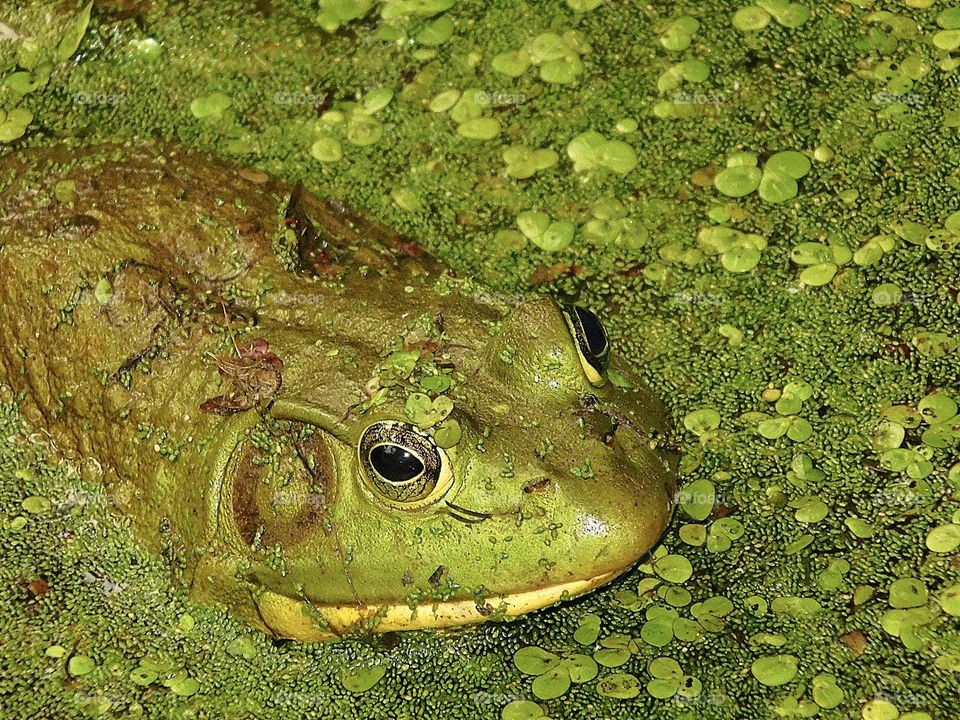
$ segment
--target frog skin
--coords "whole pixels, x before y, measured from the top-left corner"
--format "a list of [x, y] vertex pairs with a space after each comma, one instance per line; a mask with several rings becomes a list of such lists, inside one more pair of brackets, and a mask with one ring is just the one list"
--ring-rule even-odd
[[664, 408], [625, 367], [610, 378], [607, 338], [594, 314], [543, 296], [519, 303], [463, 278], [383, 226], [258, 172], [162, 144], [23, 150], [0, 159], [0, 379], [19, 393], [23, 413], [58, 455], [76, 464], [85, 478], [104, 482], [111, 503], [129, 518], [138, 541], [165, 558], [196, 601], [218, 605], [274, 636], [314, 642], [359, 633], [451, 627], [516, 616], [588, 592], [626, 571], [657, 542], [673, 513], [676, 462]]

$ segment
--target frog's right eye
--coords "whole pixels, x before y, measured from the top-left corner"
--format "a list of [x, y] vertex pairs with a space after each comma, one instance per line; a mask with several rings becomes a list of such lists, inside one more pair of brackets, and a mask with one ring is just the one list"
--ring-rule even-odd
[[367, 487], [380, 501], [392, 506], [407, 509], [416, 509], [434, 503], [446, 494], [454, 481], [448, 458], [432, 439], [411, 425], [394, 421], [382, 421], [370, 425], [363, 433], [358, 448], [358, 457], [363, 478]]
[[577, 305], [568, 304], [560, 306], [574, 340], [578, 355], [586, 375], [590, 383], [596, 386], [603, 385], [605, 381], [604, 373], [609, 359], [609, 342], [606, 331], [599, 319], [594, 313], [587, 309]]

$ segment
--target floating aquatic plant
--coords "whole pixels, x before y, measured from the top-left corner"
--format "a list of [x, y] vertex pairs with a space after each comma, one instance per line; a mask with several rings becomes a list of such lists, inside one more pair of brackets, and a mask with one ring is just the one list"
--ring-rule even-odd
[[545, 82], [555, 84], [573, 84], [585, 68], [580, 56], [590, 51], [590, 46], [580, 32], [568, 31], [560, 35], [552, 32], [542, 33], [532, 38], [519, 49], [498, 54], [491, 60], [491, 67], [495, 72], [511, 77], [518, 77], [524, 74], [531, 65], [537, 67], [539, 76]]
[[588, 131], [577, 136], [571, 140], [567, 147], [567, 154], [573, 160], [575, 173], [606, 170], [619, 174], [624, 174], [635, 168], [637, 164], [637, 156], [632, 147], [623, 141], [607, 139], [597, 131]]

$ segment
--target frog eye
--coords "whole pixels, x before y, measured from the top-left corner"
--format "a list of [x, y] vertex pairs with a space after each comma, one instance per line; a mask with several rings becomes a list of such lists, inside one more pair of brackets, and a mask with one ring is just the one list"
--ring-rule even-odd
[[578, 354], [585, 373], [592, 385], [601, 385], [606, 381], [603, 374], [607, 366], [609, 357], [609, 343], [607, 334], [602, 324], [595, 314], [589, 310], [577, 305], [564, 305], [561, 309], [574, 338]]
[[366, 486], [379, 500], [393, 506], [408, 509], [417, 509], [436, 502], [448, 491], [453, 483], [453, 477], [448, 457], [435, 443], [433, 439], [417, 430], [414, 426], [394, 421], [382, 421], [370, 425], [364, 432], [358, 445], [358, 458]]

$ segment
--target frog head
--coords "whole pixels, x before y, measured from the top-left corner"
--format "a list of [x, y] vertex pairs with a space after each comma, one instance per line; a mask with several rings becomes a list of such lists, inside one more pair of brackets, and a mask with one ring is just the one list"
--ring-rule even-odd
[[[275, 634], [305, 640], [325, 639], [356, 629], [385, 631], [461, 625], [519, 615], [589, 591], [626, 571], [655, 544], [670, 519], [675, 491], [675, 460], [665, 445], [670, 431], [662, 405], [618, 363], [601, 320], [588, 309], [543, 298], [519, 302], [433, 285], [415, 273], [385, 293], [379, 279], [346, 286], [324, 300], [313, 316], [303, 311], [305, 297], [288, 298], [262, 314], [260, 329], [284, 362], [283, 388], [264, 416], [238, 419], [236, 438], [223, 474], [218, 522], [221, 537], [232, 537], [235, 551], [251, 557], [246, 576], [256, 585], [257, 616]], [[425, 288], [410, 294], [412, 277]]]

